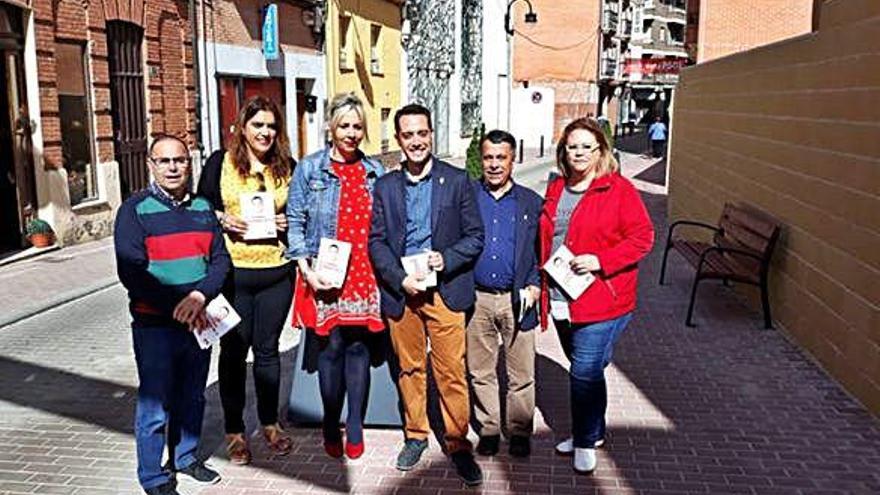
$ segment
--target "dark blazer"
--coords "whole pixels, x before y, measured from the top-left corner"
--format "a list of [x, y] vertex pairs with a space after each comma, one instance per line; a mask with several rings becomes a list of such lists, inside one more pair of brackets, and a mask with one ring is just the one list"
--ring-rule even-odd
[[[438, 273], [439, 292], [445, 304], [453, 311], [465, 311], [473, 305], [475, 298], [474, 291], [473, 266], [483, 247], [484, 231], [472, 188], [464, 171], [432, 157], [431, 239], [432, 249], [441, 253], [444, 260], [444, 270]], [[383, 314], [392, 318], [399, 318], [403, 312], [406, 296], [401, 284], [406, 275], [400, 260], [405, 251], [406, 223], [405, 174], [399, 169], [388, 173], [376, 181], [374, 189], [371, 230], [369, 236], [369, 251], [381, 292], [381, 305]]]
[[[511, 192], [516, 203], [515, 242], [514, 258], [515, 262], [514, 273], [514, 285], [511, 294], [515, 320], [519, 320], [520, 309], [519, 304], [519, 290], [531, 285], [540, 288], [541, 284], [537, 253], [537, 235], [539, 220], [542, 208], [542, 198], [532, 190], [514, 183]], [[521, 322], [517, 324], [517, 328], [523, 330], [531, 330], [538, 325], [537, 302], [523, 316]], [[481, 193], [483, 186], [479, 181], [473, 181], [473, 188], [475, 196]]]

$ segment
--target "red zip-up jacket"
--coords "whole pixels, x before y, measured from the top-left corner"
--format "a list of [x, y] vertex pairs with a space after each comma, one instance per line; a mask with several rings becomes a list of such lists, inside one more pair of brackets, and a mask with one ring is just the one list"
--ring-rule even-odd
[[[601, 268], [595, 275], [597, 279], [580, 297], [569, 303], [571, 321], [578, 324], [600, 322], [621, 316], [636, 309], [637, 263], [650, 252], [654, 239], [654, 228], [641, 197], [630, 181], [615, 172], [593, 180], [588, 189], [574, 208], [564, 243], [574, 255], [592, 254], [598, 257]], [[565, 178], [557, 177], [548, 184], [539, 225], [540, 265], [544, 266], [551, 254], [557, 208], [565, 183]], [[549, 303], [548, 278], [542, 271], [541, 324], [545, 331], [548, 323]]]

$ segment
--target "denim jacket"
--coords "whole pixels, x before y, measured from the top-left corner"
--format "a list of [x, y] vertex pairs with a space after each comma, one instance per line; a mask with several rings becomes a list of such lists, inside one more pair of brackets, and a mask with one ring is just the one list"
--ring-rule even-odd
[[[339, 179], [332, 170], [330, 156], [330, 148], [325, 148], [302, 159], [295, 168], [289, 190], [286, 213], [288, 221], [288, 244], [287, 257], [294, 260], [316, 256], [321, 237], [336, 239], [338, 206], [341, 187]], [[362, 156], [361, 161], [366, 170], [366, 184], [371, 197], [375, 181], [384, 173], [384, 166], [374, 159]]]

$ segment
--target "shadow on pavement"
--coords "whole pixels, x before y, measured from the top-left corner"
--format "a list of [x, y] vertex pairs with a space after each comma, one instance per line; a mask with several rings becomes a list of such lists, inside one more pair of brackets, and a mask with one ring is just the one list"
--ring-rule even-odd
[[666, 176], [667, 158], [661, 158], [648, 168], [640, 173], [634, 176], [634, 178], [662, 186], [666, 186]]
[[[93, 425], [97, 428], [133, 436], [133, 417], [137, 392], [136, 388], [0, 356], [0, 400]], [[319, 430], [293, 429], [294, 450], [287, 457], [271, 458], [260, 437], [252, 437], [253, 464], [245, 467], [225, 466], [220, 472], [230, 477], [246, 469], [256, 473], [261, 469], [272, 471], [289, 478], [303, 481], [327, 490], [348, 492], [351, 488], [348, 472], [341, 462], [328, 458], [324, 453]], [[200, 450], [204, 459], [210, 456], [228, 460], [225, 450], [222, 415], [217, 382], [205, 389], [206, 407]], [[289, 390], [292, 355], [290, 350], [282, 355], [282, 390]], [[258, 423], [252, 402], [246, 410], [246, 423], [252, 427]], [[248, 397], [253, 399], [252, 381], [248, 378]]]

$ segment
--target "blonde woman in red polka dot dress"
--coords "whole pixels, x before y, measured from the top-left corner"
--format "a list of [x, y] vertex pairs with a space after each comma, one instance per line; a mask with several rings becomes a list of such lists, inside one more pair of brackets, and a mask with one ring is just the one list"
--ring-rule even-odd
[[[366, 157], [358, 148], [367, 132], [362, 103], [354, 94], [340, 94], [330, 102], [328, 113], [331, 146], [303, 159], [295, 171], [288, 201], [289, 244], [288, 257], [297, 261], [300, 272], [294, 298], [294, 325], [306, 328], [318, 336], [320, 350], [318, 360], [319, 384], [324, 408], [323, 429], [325, 452], [332, 457], [359, 458], [364, 452], [363, 421], [370, 371], [370, 348], [378, 332], [384, 331], [379, 304], [379, 291], [367, 249], [371, 216], [373, 183], [384, 171], [381, 164]], [[311, 266], [310, 261], [316, 257], [321, 237], [350, 243], [352, 248], [345, 280], [341, 289], [334, 289]], [[339, 423], [343, 402], [347, 394], [348, 404], [344, 445]]]

